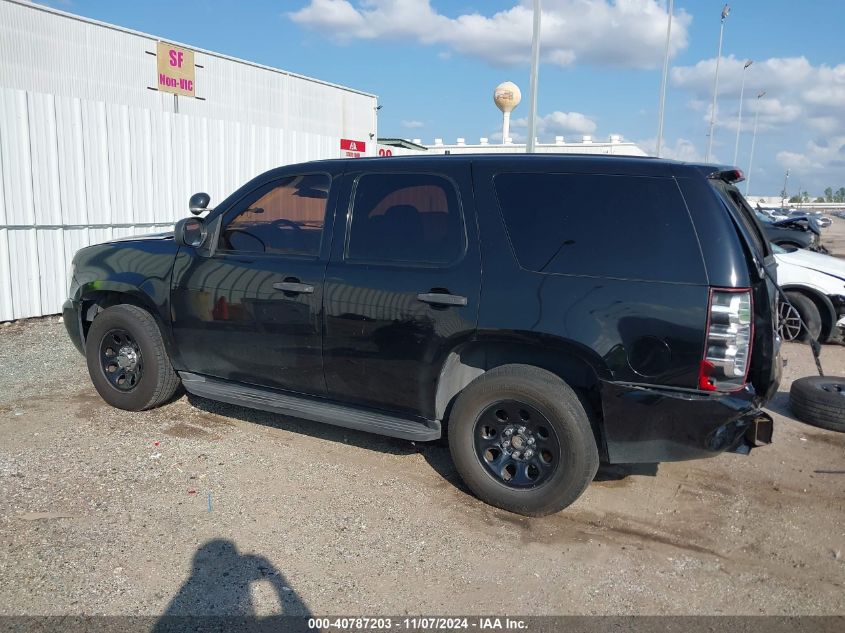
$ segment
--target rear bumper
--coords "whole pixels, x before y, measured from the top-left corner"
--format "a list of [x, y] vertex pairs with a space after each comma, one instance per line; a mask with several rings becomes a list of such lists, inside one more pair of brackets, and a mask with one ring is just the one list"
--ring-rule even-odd
[[621, 383], [602, 382], [602, 404], [604, 412], [604, 435], [608, 462], [613, 463], [648, 463], [694, 459], [713, 456], [730, 451], [747, 454], [752, 448], [770, 443], [772, 438], [772, 419], [760, 410], [760, 400], [750, 387], [733, 394], [713, 394], [687, 390], [648, 387]]
[[69, 299], [64, 302], [62, 310], [64, 324], [68, 334], [75, 348], [84, 356], [84, 340], [81, 322], [80, 306], [78, 302]]

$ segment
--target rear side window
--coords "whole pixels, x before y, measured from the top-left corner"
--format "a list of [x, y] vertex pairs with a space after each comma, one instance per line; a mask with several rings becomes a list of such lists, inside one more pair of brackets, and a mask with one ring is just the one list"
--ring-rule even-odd
[[705, 277], [698, 242], [682, 197], [672, 178], [583, 174], [504, 173], [496, 176], [494, 182], [503, 217], [516, 258], [523, 268], [538, 272], [677, 282], [704, 283]]
[[368, 174], [360, 177], [356, 183], [346, 255], [346, 260], [373, 262], [445, 265], [456, 261], [464, 251], [464, 230], [456, 190], [451, 181], [442, 176], [431, 174]]

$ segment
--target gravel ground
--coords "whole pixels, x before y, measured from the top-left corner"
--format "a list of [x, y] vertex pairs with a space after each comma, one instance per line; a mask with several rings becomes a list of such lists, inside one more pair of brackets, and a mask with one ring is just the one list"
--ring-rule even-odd
[[[47, 614], [361, 614], [845, 614], [845, 435], [810, 427], [792, 419], [787, 406], [790, 381], [815, 372], [809, 347], [787, 344], [783, 353], [789, 362], [780, 392], [770, 406], [776, 421], [774, 444], [746, 456], [724, 455], [708, 460], [663, 464], [656, 470], [606, 468], [575, 505], [552, 518], [528, 519], [489, 507], [470, 496], [458, 479], [444, 446], [421, 445], [310, 423], [184, 396], [159, 409], [134, 415], [105, 406], [91, 386], [84, 363], [69, 342], [56, 317], [0, 326], [0, 615]], [[845, 375], [845, 347], [825, 346], [823, 360], [827, 374]]]

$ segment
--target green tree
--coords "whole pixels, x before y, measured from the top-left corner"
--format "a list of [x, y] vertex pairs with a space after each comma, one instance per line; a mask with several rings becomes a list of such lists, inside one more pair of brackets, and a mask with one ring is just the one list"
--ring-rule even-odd
[[833, 191], [832, 187], [828, 187], [824, 190], [825, 202], [834, 202], [833, 195]]
[[800, 203], [804, 201], [802, 197], [798, 195], [794, 195], [789, 198], [788, 202], [791, 203]]
[[825, 198], [820, 196], [815, 199], [816, 204], [817, 203], [822, 203], [826, 202]]
[[836, 202], [845, 202], [845, 187], [840, 187], [836, 192], [834, 197]]

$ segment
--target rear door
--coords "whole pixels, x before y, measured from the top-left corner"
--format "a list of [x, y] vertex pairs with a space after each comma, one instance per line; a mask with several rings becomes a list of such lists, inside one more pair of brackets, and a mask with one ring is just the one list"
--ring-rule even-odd
[[333, 398], [392, 411], [414, 414], [431, 419], [435, 418], [434, 400], [440, 368], [451, 349], [474, 334], [477, 318], [481, 272], [469, 162], [452, 163], [414, 161], [414, 171], [397, 170], [393, 161], [366, 161], [366, 168], [345, 174], [342, 187], [349, 206], [338, 209], [337, 231], [326, 275], [324, 308], [325, 328], [324, 360], [328, 394]]

